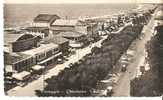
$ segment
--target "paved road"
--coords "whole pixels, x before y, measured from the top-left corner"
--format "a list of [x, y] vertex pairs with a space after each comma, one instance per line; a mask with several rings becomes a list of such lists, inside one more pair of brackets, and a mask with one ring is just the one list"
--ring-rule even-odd
[[[80, 59], [87, 54], [90, 53], [92, 48], [96, 46], [98, 47], [102, 47], [101, 46], [102, 41], [106, 39], [107, 37], [108, 36], [103, 36], [101, 40], [95, 43], [94, 43], [89, 46], [85, 48], [76, 50], [76, 54], [73, 55], [68, 58], [70, 60], [68, 61], [63, 64], [57, 65], [53, 68], [48, 71], [48, 73], [46, 73], [43, 77], [43, 75], [38, 79], [28, 84], [27, 86], [23, 87], [18, 86], [8, 91], [7, 94], [10, 96], [36, 96], [35, 94], [35, 90], [41, 90], [43, 89], [45, 84], [44, 84], [43, 80], [44, 80], [51, 77], [52, 76], [57, 76], [59, 72], [69, 65], [71, 63], [77, 62]], [[117, 32], [113, 32], [116, 34], [120, 32], [123, 28], [130, 24], [129, 22], [128, 24], [127, 24], [123, 27], [121, 27]]]
[[149, 23], [149, 24], [144, 27], [142, 32], [145, 34], [142, 40], [135, 40], [136, 44], [136, 50], [135, 48], [136, 56], [135, 54], [133, 62], [130, 63], [128, 67], [127, 72], [122, 73], [121, 71], [120, 74], [121, 74], [117, 83], [117, 86], [116, 84], [114, 88], [114, 92], [113, 96], [130, 96], [130, 80], [132, 80], [135, 76], [136, 78], [138, 66], [142, 64], [143, 62], [144, 64], [145, 54], [146, 56], [145, 49], [145, 45], [148, 40], [150, 40], [150, 39], [152, 35], [152, 30], [154, 29], [152, 29], [154, 25], [153, 22], [154, 24], [154, 20], [152, 19]]

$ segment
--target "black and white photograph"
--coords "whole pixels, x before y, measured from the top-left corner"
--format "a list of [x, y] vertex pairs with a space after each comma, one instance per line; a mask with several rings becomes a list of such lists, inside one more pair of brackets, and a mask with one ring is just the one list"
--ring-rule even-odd
[[3, 7], [3, 16], [4, 20], [3, 31], [3, 60], [4, 58], [3, 70], [4, 92], [6, 96], [10, 97], [81, 97], [157, 97], [161, 97], [163, 94], [163, 0], [25, 0], [4, 0]]

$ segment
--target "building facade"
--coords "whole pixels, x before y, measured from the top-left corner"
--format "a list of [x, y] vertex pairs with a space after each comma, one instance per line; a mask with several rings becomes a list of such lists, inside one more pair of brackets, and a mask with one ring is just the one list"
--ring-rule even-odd
[[[4, 52], [4, 59], [5, 63], [4, 61], [5, 69], [6, 69], [5, 72], [8, 73], [6, 72], [16, 73], [24, 71], [30, 71], [31, 67], [36, 64], [36, 61], [32, 56], [20, 53], [10, 53]], [[11, 69], [10, 71], [7, 69]]]
[[30, 55], [36, 60], [37, 64], [41, 65], [45, 65], [46, 66], [53, 63], [54, 62], [58, 61], [56, 60], [58, 56], [60, 56], [62, 54], [59, 49], [58, 45], [53, 43], [49, 43], [47, 44], [41, 44], [40, 47], [29, 50], [22, 52], [24, 54]]
[[57, 34], [61, 32], [72, 31], [74, 31], [82, 33], [86, 35], [92, 34], [96, 32], [97, 30], [97, 24], [93, 23], [95, 24], [92, 23], [90, 24], [83, 21], [78, 20], [74, 19], [76, 20], [72, 19], [70, 20], [64, 19], [58, 19], [53, 23], [51, 25], [51, 29], [55, 35], [56, 34]]

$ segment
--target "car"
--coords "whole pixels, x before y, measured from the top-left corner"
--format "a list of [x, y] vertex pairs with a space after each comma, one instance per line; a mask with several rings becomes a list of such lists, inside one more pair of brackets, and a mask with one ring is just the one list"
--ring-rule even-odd
[[130, 59], [135, 55], [135, 51], [133, 50], [127, 50], [127, 53], [126, 54], [129, 59]]
[[125, 60], [121, 60], [120, 63], [120, 64], [124, 64], [128, 65], [129, 63], [128, 59], [123, 59]]
[[63, 59], [59, 58], [57, 60], [58, 65], [59, 64], [63, 64], [64, 63]]
[[75, 64], [70, 63], [68, 66], [71, 67]]
[[141, 65], [140, 67], [140, 71], [143, 75], [145, 71], [145, 66]]
[[17, 85], [21, 87], [23, 87], [27, 85], [29, 83], [25, 82], [18, 82]]
[[125, 54], [121, 56], [120, 61], [128, 61], [128, 58], [126, 54]]
[[122, 72], [126, 72], [127, 68], [128, 67], [124, 64], [123, 66], [122, 64], [122, 69], [121, 70]]
[[113, 87], [112, 86], [108, 86], [107, 89], [107, 96], [111, 96], [113, 93]]

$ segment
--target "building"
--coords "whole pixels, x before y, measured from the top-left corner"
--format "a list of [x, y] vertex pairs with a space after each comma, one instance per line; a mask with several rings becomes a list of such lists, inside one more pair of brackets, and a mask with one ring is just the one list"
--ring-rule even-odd
[[61, 54], [62, 56], [62, 54], [59, 49], [58, 45], [53, 43], [49, 43], [47, 44], [41, 44], [40, 47], [39, 47], [29, 50], [22, 52], [24, 54], [32, 56], [35, 60], [36, 60], [37, 64], [41, 65], [45, 65], [46, 66], [51, 64], [57, 61], [57, 59]]
[[50, 35], [51, 36], [52, 35], [52, 31], [49, 30], [50, 27], [53, 22], [55, 22], [56, 19], [60, 19], [60, 17], [54, 14], [50, 15], [51, 14], [40, 14], [36, 16], [31, 24], [31, 27], [29, 27], [25, 28], [26, 32], [27, 30], [29, 34], [40, 36], [43, 38], [48, 37]]
[[93, 25], [93, 23], [91, 24], [86, 23], [86, 22], [74, 19], [69, 20], [65, 19], [57, 19], [56, 21], [51, 24], [51, 30], [52, 30], [54, 34], [56, 34], [60, 32], [73, 31], [79, 32], [84, 34], [86, 35], [96, 33], [97, 29], [97, 24], [94, 23]]
[[59, 33], [59, 35], [69, 40], [69, 46], [73, 48], [80, 48], [84, 46], [84, 45], [87, 41], [86, 35], [82, 33], [78, 32], [68, 31], [70, 32], [63, 32]]
[[61, 54], [65, 54], [69, 53], [69, 40], [65, 38], [60, 35], [54, 35], [54, 36], [49, 38], [45, 38], [44, 41], [46, 43], [53, 43], [58, 45], [59, 46], [59, 50], [63, 53]]
[[28, 34], [32, 34], [34, 36], [40, 36], [43, 40], [44, 38], [49, 36], [49, 28], [45, 27], [27, 27], [23, 30], [26, 30]]
[[14, 53], [4, 52], [4, 66], [5, 64], [4, 69], [5, 67], [5, 73], [16, 73], [24, 71], [30, 71], [31, 67], [32, 66], [36, 64], [36, 61], [32, 56], [20, 53]]
[[30, 49], [34, 47], [37, 47], [38, 45], [39, 40], [40, 42], [40, 38], [36, 36], [32, 36], [34, 35], [23, 33], [25, 32], [21, 33], [22, 32], [18, 33], [14, 32], [15, 33], [6, 31], [4, 33], [4, 46], [6, 49], [7, 47], [9, 51], [12, 52], [18, 52]]
[[45, 14], [40, 14], [36, 16], [33, 21], [32, 24], [33, 27], [48, 27], [49, 28], [52, 23], [57, 19], [61, 19], [60, 18], [59, 16], [54, 14], [55, 15]]

